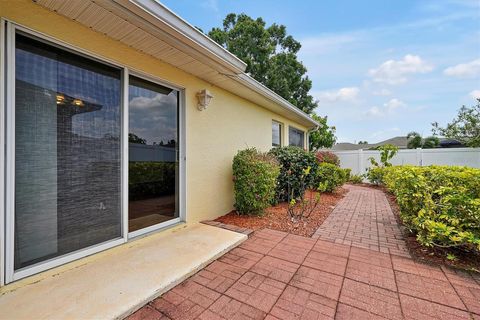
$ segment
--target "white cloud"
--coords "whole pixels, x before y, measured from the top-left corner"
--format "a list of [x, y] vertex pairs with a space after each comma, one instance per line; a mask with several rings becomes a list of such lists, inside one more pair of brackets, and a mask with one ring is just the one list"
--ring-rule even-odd
[[345, 87], [337, 90], [325, 91], [318, 92], [315, 96], [320, 102], [321, 103], [324, 101], [332, 102], [339, 101], [348, 101], [352, 102], [356, 100], [360, 91], [358, 87]]
[[444, 70], [444, 74], [448, 76], [452, 76], [462, 78], [468, 78], [478, 76], [480, 75], [480, 59], [478, 59], [465, 63], [460, 64], [450, 67], [449, 67]]
[[366, 116], [375, 117], [381, 117], [395, 113], [396, 110], [399, 109], [406, 107], [406, 104], [400, 100], [395, 98], [394, 98], [383, 104], [383, 106], [381, 107], [374, 106], [368, 109], [365, 113]]
[[387, 89], [379, 89], [381, 90], [373, 91], [372, 93], [373, 95], [380, 96], [387, 96], [392, 94], [393, 93], [389, 90]]
[[427, 63], [418, 56], [414, 55], [407, 54], [402, 60], [388, 60], [381, 64], [378, 68], [371, 69], [367, 72], [373, 79], [376, 82], [386, 83], [392, 85], [400, 84], [407, 81], [407, 75], [412, 74], [421, 73], [425, 73], [429, 72], [433, 70], [433, 66]]
[[476, 99], [480, 99], [480, 90], [474, 90], [469, 93], [469, 94], [472, 98]]
[[403, 102], [395, 98], [393, 98], [386, 103], [385, 102], [384, 107], [390, 112], [396, 111], [395, 110], [406, 106], [407, 105]]

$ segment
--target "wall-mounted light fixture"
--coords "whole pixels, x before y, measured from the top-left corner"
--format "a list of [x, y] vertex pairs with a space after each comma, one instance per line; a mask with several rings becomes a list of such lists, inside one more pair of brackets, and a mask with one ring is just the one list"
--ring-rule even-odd
[[200, 111], [201, 111], [207, 108], [211, 101], [214, 96], [207, 90], [205, 89], [203, 89], [196, 94], [198, 100], [198, 104], [197, 106]]

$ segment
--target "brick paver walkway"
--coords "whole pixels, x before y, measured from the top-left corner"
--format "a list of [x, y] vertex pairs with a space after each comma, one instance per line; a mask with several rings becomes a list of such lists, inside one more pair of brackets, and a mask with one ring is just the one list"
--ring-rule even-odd
[[380, 190], [358, 186], [346, 185], [345, 187], [349, 189], [347, 196], [338, 204], [334, 210], [313, 236], [315, 238], [353, 246], [367, 248], [372, 250], [404, 256], [409, 256], [408, 251], [405, 245], [402, 234], [395, 217], [387, 200], [384, 193]]
[[349, 187], [350, 191], [327, 220], [315, 238], [308, 238], [267, 229], [257, 231], [246, 241], [159, 298], [155, 299], [135, 313], [128, 319], [227, 319], [264, 319], [275, 320], [298, 319], [468, 319], [480, 320], [480, 275], [455, 271], [442, 267], [420, 264], [405, 256], [404, 245], [400, 243], [400, 233], [383, 194], [379, 191], [360, 187]]

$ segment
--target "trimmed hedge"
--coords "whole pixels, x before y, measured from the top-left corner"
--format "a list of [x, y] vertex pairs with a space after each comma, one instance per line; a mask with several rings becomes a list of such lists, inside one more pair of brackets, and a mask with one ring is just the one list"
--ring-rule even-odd
[[315, 176], [311, 174], [304, 178], [304, 170], [310, 167], [310, 172], [316, 172], [318, 165], [314, 154], [298, 147], [292, 146], [285, 147], [275, 147], [268, 153], [277, 159], [281, 166], [280, 173], [278, 177], [278, 182], [276, 196], [277, 201], [289, 201], [288, 193], [290, 189], [293, 194], [293, 198], [297, 198], [301, 196], [305, 186], [310, 187], [314, 185], [315, 180]]
[[269, 206], [274, 202], [277, 182], [277, 178], [279, 174], [280, 170], [278, 163], [272, 156], [260, 152], [253, 148], [239, 151], [233, 159], [233, 171], [235, 202], [235, 207], [238, 213], [243, 214], [261, 214]]
[[325, 186], [324, 187], [326, 192], [333, 192], [338, 187], [344, 184], [347, 180], [347, 170], [340, 168], [333, 164], [329, 163], [321, 163], [318, 167], [315, 173], [315, 185], [317, 186], [321, 184]]
[[427, 167], [400, 166], [384, 168], [383, 180], [386, 186], [396, 197], [401, 211], [400, 215], [404, 223], [409, 229], [417, 234], [418, 241], [425, 246], [462, 247], [480, 252], [480, 169], [452, 166], [433, 166]]

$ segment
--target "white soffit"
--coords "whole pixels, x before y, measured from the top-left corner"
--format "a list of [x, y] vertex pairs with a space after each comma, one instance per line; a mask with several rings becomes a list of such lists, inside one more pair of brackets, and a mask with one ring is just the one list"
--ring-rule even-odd
[[40, 5], [78, 22], [94, 30], [123, 43], [131, 47], [168, 63], [215, 85], [311, 128], [317, 125], [310, 117], [296, 108], [285, 100], [244, 73], [246, 64], [155, 0], [32, 0]]

